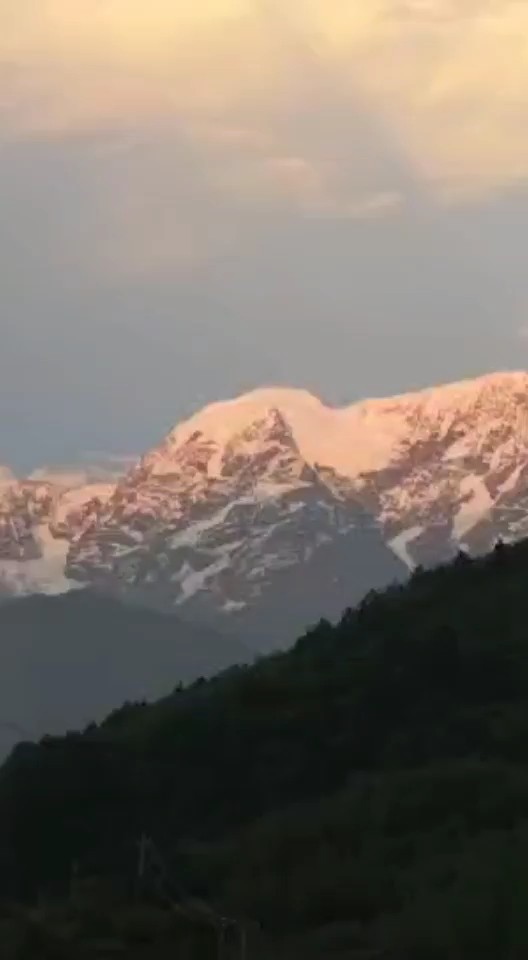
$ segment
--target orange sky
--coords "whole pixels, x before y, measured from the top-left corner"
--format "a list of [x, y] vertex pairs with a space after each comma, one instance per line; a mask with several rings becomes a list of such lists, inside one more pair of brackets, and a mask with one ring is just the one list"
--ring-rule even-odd
[[[196, 3], [170, 0], [75, 0], [0, 0], [0, 58], [8, 64], [4, 72], [12, 134], [76, 130], [99, 124], [166, 122], [177, 117], [207, 157], [209, 135], [217, 141], [220, 128], [245, 132], [245, 148], [251, 142], [258, 160], [277, 162], [292, 158], [292, 149], [274, 119], [286, 100], [295, 101], [306, 77], [318, 70], [324, 82], [337, 88], [340, 96], [358, 99], [389, 132], [419, 176], [436, 195], [450, 199], [478, 195], [522, 179], [528, 172], [528, 127], [519, 120], [520, 112], [528, 107], [528, 4], [523, 0], [364, 0], [207, 0]], [[311, 156], [302, 156], [297, 168], [308, 193], [326, 194], [332, 207], [331, 186]], [[254, 191], [262, 190], [262, 170], [255, 170], [253, 156]], [[298, 196], [304, 189], [294, 180], [290, 163], [288, 178]], [[16, 67], [16, 82], [10, 78], [9, 65]], [[244, 190], [253, 175], [246, 169]], [[351, 196], [351, 208], [357, 207], [358, 197]], [[231, 140], [232, 154], [241, 146]], [[312, 165], [311, 179], [306, 174], [306, 165]]]

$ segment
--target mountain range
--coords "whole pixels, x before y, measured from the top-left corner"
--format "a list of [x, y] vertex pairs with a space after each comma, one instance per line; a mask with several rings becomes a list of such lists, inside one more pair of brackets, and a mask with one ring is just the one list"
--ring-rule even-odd
[[305, 390], [262, 388], [233, 400], [209, 406], [181, 424], [120, 476], [39, 470], [28, 479], [15, 479], [7, 469], [0, 471], [0, 591], [6, 596], [36, 592], [61, 593], [84, 585], [180, 615], [184, 620], [238, 633], [260, 650], [282, 645], [319, 617], [334, 618], [368, 591], [404, 577], [411, 568], [443, 561], [462, 548], [473, 554], [488, 550], [498, 538], [513, 541], [528, 533], [528, 373], [498, 374], [387, 399], [366, 400], [341, 409], [329, 408]]

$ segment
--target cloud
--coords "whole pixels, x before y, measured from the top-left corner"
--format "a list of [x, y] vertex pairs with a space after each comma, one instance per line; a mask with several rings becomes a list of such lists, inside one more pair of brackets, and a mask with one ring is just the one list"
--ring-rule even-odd
[[15, 173], [7, 172], [21, 201], [31, 181], [46, 182], [39, 165], [43, 163], [57, 191], [57, 177], [48, 156], [59, 157], [69, 199], [64, 201], [65, 224], [55, 225], [53, 200], [39, 199], [43, 220], [62, 247], [57, 262], [83, 261], [83, 269], [116, 276], [194, 271], [208, 259], [225, 256], [254, 237], [261, 224], [292, 217], [312, 221], [377, 221], [398, 216], [418, 199], [424, 206], [481, 202], [528, 179], [528, 59], [524, 53], [528, 26], [528, 4], [519, 0], [288, 0], [202, 0], [195, 4], [167, 0], [0, 0], [0, 144], [9, 165], [17, 158]]
[[528, 5], [518, 0], [442, 0], [426, 3], [387, 3], [378, 3], [370, 23], [355, 46], [354, 68], [350, 69], [350, 52], [358, 35], [355, 24], [328, 39], [344, 81], [361, 88], [402, 144], [418, 175], [436, 194], [451, 199], [485, 195], [518, 183], [528, 175], [528, 59], [526, 55], [526, 37], [528, 33]]
[[[360, 100], [389, 132], [415, 171], [435, 194], [451, 197], [487, 193], [528, 177], [528, 60], [524, 43], [528, 32], [528, 5], [522, 0], [348, 0], [291, 0], [287, 6], [275, 0], [200, 0], [199, 4], [161, 0], [21, 0], [0, 0], [3, 125], [14, 136], [25, 131], [71, 134], [80, 128], [179, 121], [192, 137], [195, 127], [224, 130], [226, 150], [255, 149], [273, 166], [289, 153], [286, 137], [277, 156], [267, 154], [266, 142], [278, 117], [313, 88], [337, 87], [340, 108], [344, 99]], [[253, 129], [251, 145], [244, 130], [250, 116], [263, 125]], [[391, 191], [395, 185], [387, 182], [382, 188]], [[294, 194], [299, 180], [291, 179]], [[354, 156], [345, 161], [353, 168]]]

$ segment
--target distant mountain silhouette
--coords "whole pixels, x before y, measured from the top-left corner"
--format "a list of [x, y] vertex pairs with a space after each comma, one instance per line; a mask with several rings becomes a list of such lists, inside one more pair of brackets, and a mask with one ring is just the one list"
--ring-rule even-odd
[[233, 663], [248, 660], [250, 656], [240, 641], [141, 608], [126, 606], [114, 599], [101, 597], [90, 591], [77, 591], [60, 597], [35, 596], [6, 602], [0, 606], [0, 752], [4, 755], [18, 740], [38, 738], [44, 734], [63, 733], [101, 719], [118, 703], [130, 700], [149, 700], [165, 695], [181, 682], [186, 683], [200, 676], [208, 676]]

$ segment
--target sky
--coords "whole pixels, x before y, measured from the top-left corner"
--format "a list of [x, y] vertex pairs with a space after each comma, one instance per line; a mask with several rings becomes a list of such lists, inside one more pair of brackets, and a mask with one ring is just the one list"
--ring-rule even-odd
[[132, 455], [156, 443], [174, 423], [204, 404], [260, 385], [281, 384], [308, 388], [330, 403], [346, 403], [365, 396], [385, 395], [496, 370], [528, 367], [528, 281], [525, 268], [528, 227], [528, 2], [522, 0], [146, 0], [0, 0], [0, 461], [21, 471], [107, 452]]

